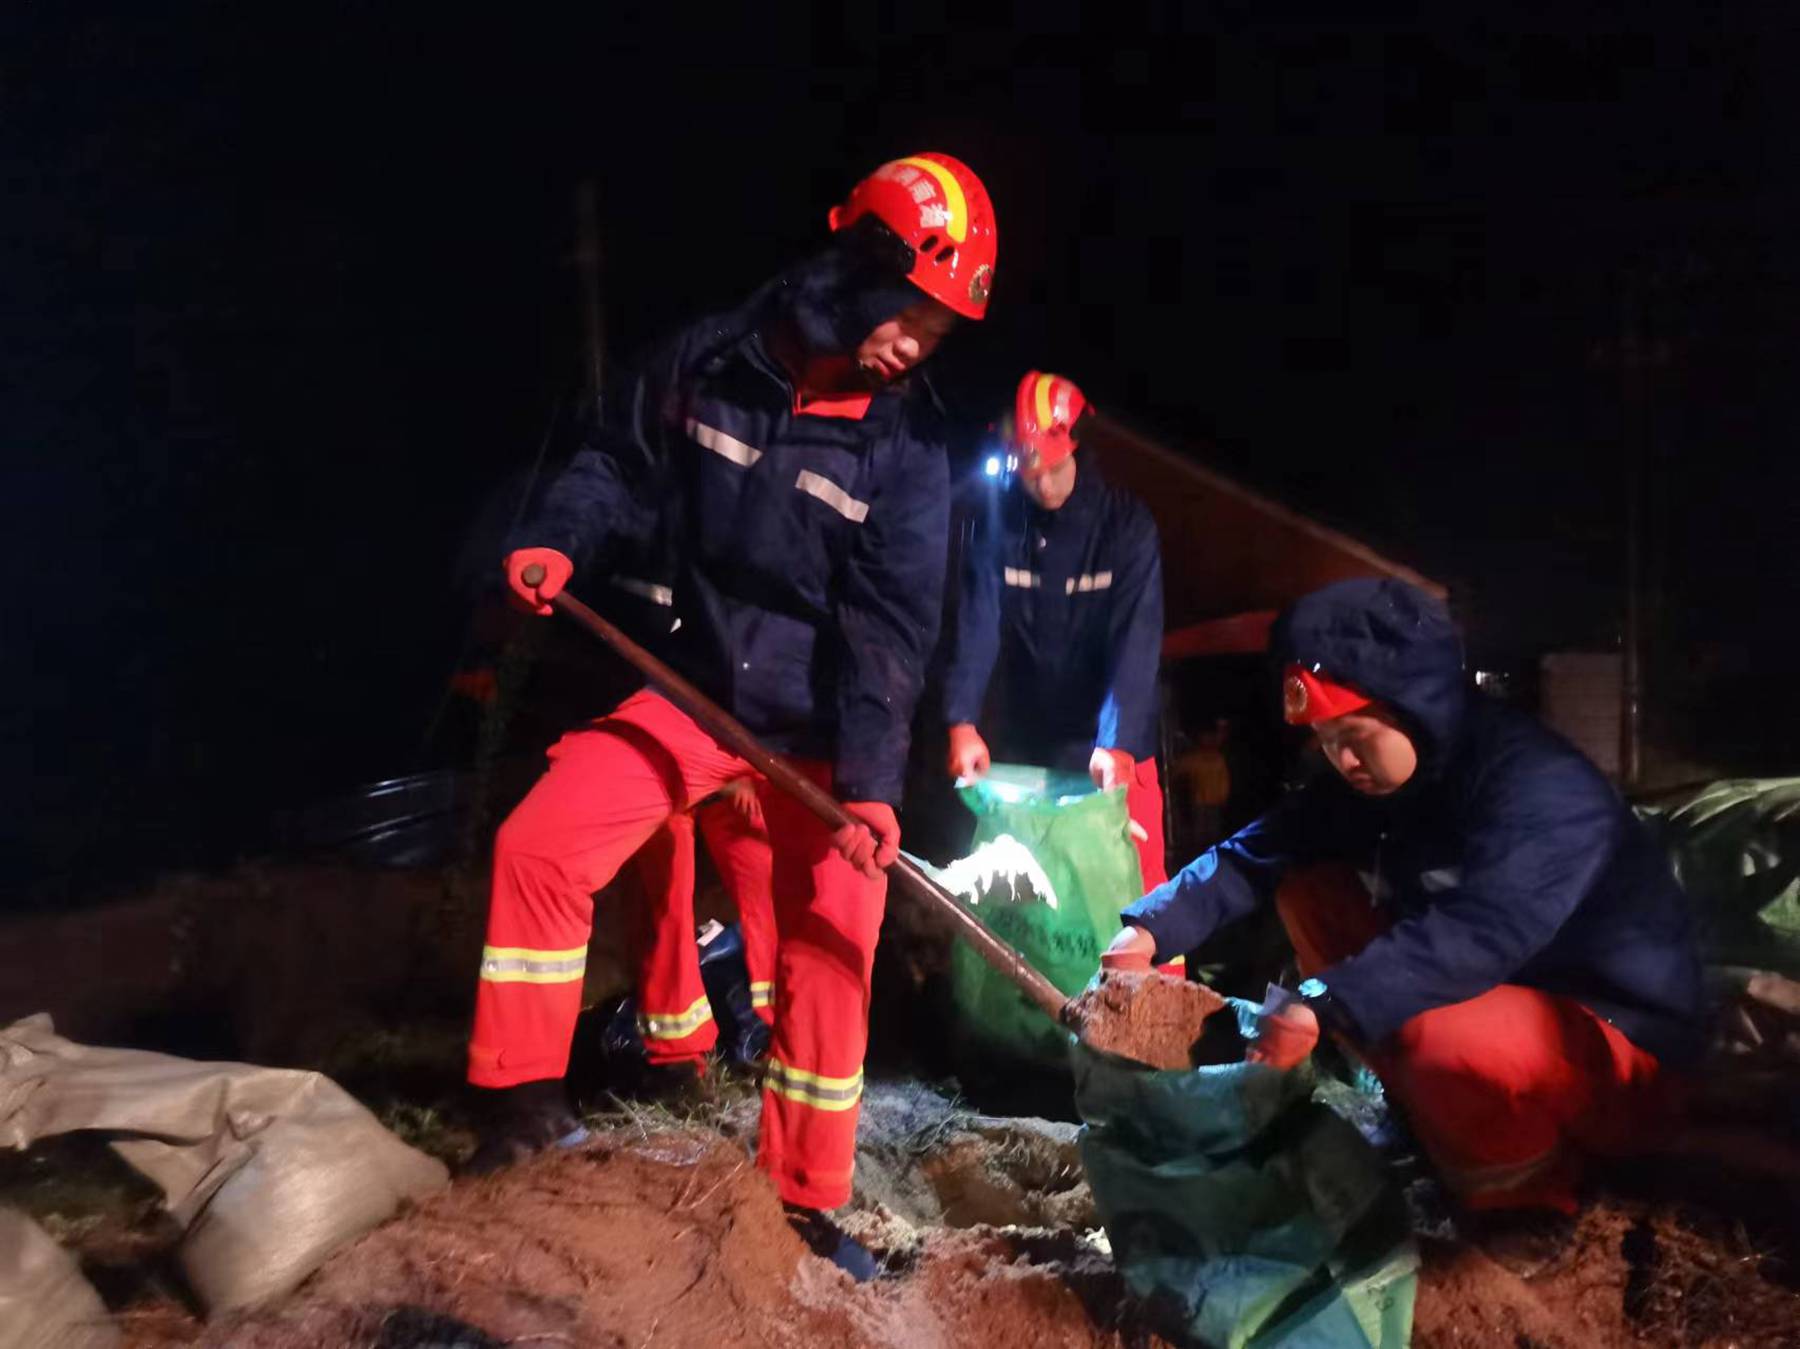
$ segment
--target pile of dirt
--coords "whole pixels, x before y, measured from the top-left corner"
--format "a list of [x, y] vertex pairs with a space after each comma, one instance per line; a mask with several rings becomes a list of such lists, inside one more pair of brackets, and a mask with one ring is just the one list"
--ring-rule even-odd
[[249, 1349], [348, 1344], [414, 1349], [430, 1344], [692, 1345], [697, 1344], [895, 1346], [1117, 1346], [1161, 1343], [1117, 1322], [1122, 1299], [1117, 1278], [1093, 1250], [1048, 1232], [1029, 1237], [986, 1229], [932, 1232], [904, 1273], [863, 1287], [806, 1251], [787, 1226], [777, 1198], [741, 1147], [699, 1130], [632, 1137], [617, 1131], [580, 1150], [544, 1157], [493, 1178], [461, 1182], [335, 1256], [298, 1294], [261, 1313], [212, 1324], [198, 1334], [198, 1344]]
[[[1159, 1345], [1126, 1294], [1098, 1233], [1070, 1124], [975, 1115], [923, 1082], [871, 1082], [859, 1133], [856, 1196], [841, 1220], [888, 1261], [891, 1277], [860, 1287], [806, 1251], [787, 1228], [774, 1193], [751, 1163], [758, 1099], [749, 1089], [689, 1124], [647, 1108], [596, 1121], [596, 1141], [589, 1148], [542, 1158], [494, 1179], [461, 1181], [339, 1253], [297, 1293], [253, 1315], [203, 1324], [183, 1310], [179, 1280], [167, 1258], [171, 1230], [150, 1194], [94, 1140], [57, 1140], [68, 1151], [11, 1156], [8, 1193], [77, 1254], [134, 1349], [197, 1344], [268, 1349], [345, 1345], [406, 1349], [434, 1346], [703, 1344], [900, 1346]], [[1745, 1229], [1743, 1196], [1623, 1198], [1612, 1191], [1571, 1224], [1486, 1225], [1473, 1242], [1424, 1237], [1414, 1343], [1421, 1349], [1498, 1344], [1521, 1349], [1793, 1345], [1800, 1317], [1790, 1211]]]
[[1695, 1211], [1609, 1199], [1585, 1209], [1570, 1230], [1525, 1243], [1504, 1236], [1475, 1245], [1429, 1240], [1422, 1242], [1423, 1260], [1415, 1318], [1414, 1349], [1500, 1344], [1545, 1349], [1697, 1349], [1783, 1349], [1800, 1341], [1800, 1292], [1771, 1276], [1768, 1251], [1758, 1251], [1742, 1229]]
[[1206, 1019], [1226, 1005], [1223, 998], [1205, 985], [1150, 972], [1104, 970], [1095, 986], [1078, 997], [1071, 1011], [1071, 1025], [1080, 1039], [1090, 1047], [1166, 1070], [1189, 1068], [1197, 1064], [1196, 1049], [1204, 1033]]
[[845, 1339], [842, 1320], [769, 1305], [790, 1283], [802, 1253], [770, 1189], [758, 1179], [744, 1151], [703, 1134], [655, 1136], [632, 1148], [609, 1136], [591, 1148], [540, 1159], [493, 1179], [464, 1181], [333, 1258], [298, 1297], [276, 1312], [212, 1328], [203, 1344], [266, 1347], [393, 1340], [394, 1317], [423, 1326], [432, 1318], [454, 1320], [498, 1341], [558, 1337], [576, 1345], [642, 1344], [659, 1331], [673, 1344], [728, 1341], [733, 1334], [773, 1342], [768, 1327], [786, 1318], [823, 1341]]

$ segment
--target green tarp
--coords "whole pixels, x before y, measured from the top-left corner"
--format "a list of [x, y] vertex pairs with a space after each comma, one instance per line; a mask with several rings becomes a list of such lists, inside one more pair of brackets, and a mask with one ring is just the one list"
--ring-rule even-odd
[[1701, 927], [1704, 957], [1709, 965], [1751, 967], [1800, 978], [1800, 778], [1722, 780], [1639, 810], [1660, 833], [1680, 883], [1693, 899]]

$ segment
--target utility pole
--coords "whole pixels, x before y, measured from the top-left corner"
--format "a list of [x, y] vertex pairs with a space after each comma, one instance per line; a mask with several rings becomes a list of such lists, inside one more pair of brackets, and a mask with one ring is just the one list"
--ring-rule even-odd
[[1670, 345], [1658, 330], [1656, 304], [1663, 280], [1654, 261], [1628, 265], [1622, 276], [1619, 336], [1612, 358], [1618, 372], [1621, 394], [1620, 474], [1624, 511], [1623, 619], [1621, 675], [1620, 782], [1626, 790], [1640, 785], [1643, 769], [1642, 741], [1645, 657], [1644, 576], [1647, 475], [1654, 456], [1657, 427], [1655, 373], [1670, 365]]
[[1627, 271], [1622, 302], [1618, 360], [1623, 398], [1622, 441], [1625, 540], [1620, 749], [1621, 784], [1626, 790], [1636, 786], [1641, 777], [1642, 664], [1642, 609], [1641, 576], [1643, 509], [1643, 438], [1639, 427], [1648, 425], [1648, 382], [1643, 365], [1644, 319], [1644, 289], [1640, 274], [1634, 269]]
[[597, 400], [602, 393], [605, 352], [605, 335], [602, 302], [602, 258], [599, 223], [598, 188], [596, 181], [590, 177], [582, 180], [577, 189], [577, 244], [575, 256], [579, 277], [584, 335], [584, 370], [589, 396]]

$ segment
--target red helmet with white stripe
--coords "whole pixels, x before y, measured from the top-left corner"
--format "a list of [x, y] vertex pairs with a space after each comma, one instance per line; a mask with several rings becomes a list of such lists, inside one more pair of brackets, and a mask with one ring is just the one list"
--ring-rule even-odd
[[997, 251], [997, 234], [992, 204], [981, 180], [963, 162], [942, 153], [929, 152], [892, 161], [880, 167], [853, 188], [846, 200], [829, 213], [830, 228], [841, 231], [869, 214], [879, 219], [911, 250], [910, 282], [963, 317], [978, 320], [985, 316]]
[[1077, 445], [1077, 428], [1090, 409], [1085, 397], [1072, 380], [1054, 374], [1030, 371], [1020, 381], [1016, 394], [1012, 434], [1020, 459], [1019, 472], [1032, 476], [1054, 467], [1074, 453]]

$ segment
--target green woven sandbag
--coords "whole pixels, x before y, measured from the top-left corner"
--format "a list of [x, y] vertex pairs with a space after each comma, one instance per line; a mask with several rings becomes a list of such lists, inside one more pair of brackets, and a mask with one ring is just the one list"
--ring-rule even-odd
[[1254, 1063], [1160, 1072], [1071, 1042], [1077, 1104], [1086, 1125], [1079, 1140], [1083, 1165], [1118, 1268], [1161, 1332], [1180, 1343], [1234, 1349], [1403, 1349], [1410, 1341], [1417, 1263], [1406, 1206], [1377, 1153], [1353, 1127], [1313, 1096], [1315, 1078], [1309, 1063], [1286, 1073]]
[[[1038, 882], [987, 890], [972, 911], [1064, 992], [1074, 996], [1086, 985], [1098, 967], [1100, 953], [1119, 930], [1119, 911], [1142, 894], [1139, 861], [1130, 833], [1124, 789], [1096, 792], [1085, 775], [1056, 774], [1030, 766], [996, 765], [980, 783], [962, 789], [962, 798], [978, 819], [973, 843], [976, 856], [994, 854], [1003, 866], [1009, 854], [991, 846], [1007, 835], [1028, 851], [1042, 877]], [[1003, 1061], [1060, 1069], [1066, 1064], [1066, 1033], [961, 942], [952, 953], [951, 992], [958, 1031], [965, 1037], [963, 1049]], [[1053, 896], [1036, 893], [1045, 882], [1053, 892]]]

